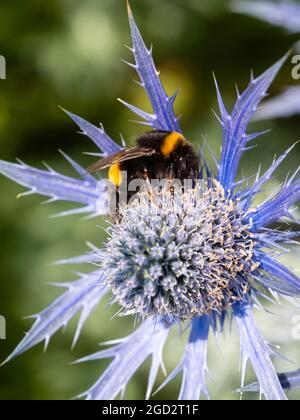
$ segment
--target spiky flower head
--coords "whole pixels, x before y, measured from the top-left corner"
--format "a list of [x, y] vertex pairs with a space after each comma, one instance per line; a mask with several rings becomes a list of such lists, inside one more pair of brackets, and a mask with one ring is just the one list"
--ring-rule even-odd
[[191, 319], [195, 315], [199, 316], [209, 314], [213, 311], [222, 311], [228, 309], [233, 303], [243, 300], [250, 291], [249, 275], [258, 267], [253, 259], [254, 247], [253, 234], [249, 231], [250, 225], [243, 221], [243, 215], [232, 200], [226, 197], [222, 187], [217, 180], [199, 181], [196, 186], [183, 192], [181, 188], [168, 185], [159, 190], [153, 188], [149, 191], [141, 193], [134, 202], [122, 209], [122, 221], [109, 229], [110, 238], [107, 244], [103, 265], [107, 284], [111, 289], [114, 297], [122, 307], [124, 312], [138, 314], [142, 316], [165, 316], [179, 320]]
[[[221, 329], [228, 315], [234, 318], [238, 328], [242, 353], [242, 384], [249, 359], [259, 382], [244, 390], [258, 390], [269, 400], [286, 400], [284, 389], [300, 382], [299, 372], [278, 376], [272, 361], [274, 351], [261, 335], [256, 325], [253, 309], [255, 303], [261, 306], [260, 297], [269, 299], [273, 296], [300, 297], [300, 282], [295, 273], [282, 265], [277, 259], [298, 234], [297, 230], [285, 231], [272, 228], [271, 223], [288, 219], [297, 223], [291, 210], [300, 197], [300, 182], [296, 171], [273, 195], [254, 207], [254, 200], [292, 148], [276, 159], [264, 174], [258, 173], [252, 185], [244, 179], [236, 180], [241, 156], [251, 147], [250, 142], [264, 133], [247, 133], [247, 127], [258, 106], [287, 57], [286, 55], [259, 77], [252, 78], [248, 87], [238, 98], [232, 112], [227, 111], [217, 84], [217, 94], [220, 111], [219, 121], [223, 132], [221, 157], [215, 158], [216, 176], [204, 161], [205, 173], [199, 168], [203, 182], [184, 192], [171, 188], [141, 193], [134, 202], [123, 208], [121, 220], [109, 229], [109, 240], [102, 250], [91, 245], [89, 254], [58, 262], [62, 264], [87, 263], [100, 266], [90, 274], [82, 275], [76, 282], [59, 284], [67, 290], [45, 310], [34, 316], [35, 321], [31, 329], [9, 357], [7, 362], [44, 340], [47, 345], [51, 337], [81, 311], [81, 315], [73, 344], [77, 342], [83, 324], [105, 295], [111, 291], [114, 300], [120, 302], [121, 311], [145, 319], [129, 337], [114, 341], [114, 346], [101, 351], [80, 360], [85, 361], [109, 358], [113, 360], [99, 379], [84, 395], [93, 400], [112, 399], [124, 392], [127, 384], [138, 369], [150, 356], [152, 360], [146, 397], [150, 398], [159, 368], [163, 367], [162, 354], [168, 335], [173, 326], [189, 318], [190, 335], [179, 364], [162, 385], [164, 386], [182, 372], [182, 378], [179, 399], [198, 399], [203, 394], [208, 395], [206, 383], [208, 340], [210, 330]], [[64, 176], [49, 167], [45, 170], [35, 169], [23, 163], [16, 164], [0, 161], [0, 172], [30, 190], [24, 194], [37, 193], [48, 196], [51, 201], [62, 200], [78, 203], [82, 206], [59, 215], [84, 213], [94, 217], [108, 212], [108, 189], [105, 180], [98, 181], [70, 157], [63, 155], [82, 179]], [[141, 85], [147, 94], [153, 109], [153, 114], [122, 101], [127, 107], [141, 118], [144, 124], [156, 130], [182, 132], [172, 107], [177, 95], [168, 96], [162, 85], [152, 57], [152, 51], [146, 47], [128, 4], [128, 9], [135, 63], [129, 65], [138, 72]], [[123, 149], [107, 135], [102, 126], [98, 128], [79, 117], [66, 112], [106, 157]]]

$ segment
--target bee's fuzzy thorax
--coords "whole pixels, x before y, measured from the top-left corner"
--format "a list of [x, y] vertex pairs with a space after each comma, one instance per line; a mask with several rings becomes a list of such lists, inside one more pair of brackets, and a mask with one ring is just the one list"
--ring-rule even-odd
[[167, 158], [180, 147], [185, 145], [187, 142], [184, 137], [180, 134], [176, 132], [172, 132], [164, 138], [162, 142], [160, 147], [160, 151], [165, 158]]

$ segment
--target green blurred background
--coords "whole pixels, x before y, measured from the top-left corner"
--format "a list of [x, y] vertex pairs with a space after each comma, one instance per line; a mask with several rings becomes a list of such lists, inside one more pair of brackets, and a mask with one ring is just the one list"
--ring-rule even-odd
[[[145, 96], [139, 87], [131, 82], [133, 71], [122, 63], [120, 59], [131, 59], [130, 52], [122, 46], [131, 44], [124, 0], [53, 0], [45, 3], [35, 0], [0, 0], [0, 53], [7, 59], [7, 79], [0, 82], [0, 158], [12, 161], [17, 157], [40, 168], [42, 160], [67, 174], [73, 173], [57, 151], [60, 147], [85, 166], [93, 161], [81, 153], [97, 151], [88, 139], [76, 133], [76, 127], [59, 108], [58, 104], [94, 123], [103, 122], [108, 133], [118, 140], [120, 131], [130, 143], [142, 128], [127, 121], [133, 116], [116, 101], [117, 96], [148, 109]], [[210, 107], [217, 108], [212, 72], [216, 73], [226, 102], [230, 108], [235, 98], [235, 81], [243, 89], [247, 84], [251, 67], [257, 75], [283, 55], [300, 38], [256, 19], [228, 12], [228, 1], [220, 0], [132, 0], [131, 4], [146, 41], [154, 44], [154, 56], [168, 93], [181, 89], [176, 106], [186, 136], [200, 145], [204, 136], [218, 156], [222, 134]], [[58, 203], [42, 207], [40, 197], [29, 197], [17, 201], [16, 197], [23, 189], [0, 177], [0, 264], [1, 270], [0, 313], [7, 318], [7, 339], [0, 341], [0, 356], [2, 360], [11, 352], [31, 324], [23, 316], [38, 312], [60, 293], [46, 282], [73, 280], [77, 276], [65, 267], [50, 266], [50, 262], [86, 252], [86, 240], [100, 246], [105, 237], [99, 226], [104, 220], [81, 221], [78, 217], [51, 220], [49, 216], [70, 206]], [[86, 325], [76, 349], [70, 350], [76, 320], [69, 325], [64, 334], [59, 332], [52, 340], [45, 356], [41, 345], [0, 369], [0, 399], [68, 399], [88, 388], [100, 375], [109, 361], [99, 361], [84, 365], [70, 366], [70, 362], [81, 356], [97, 351], [99, 342], [123, 336], [133, 328], [132, 319], [117, 319], [107, 322], [114, 313], [106, 310], [104, 302]], [[209, 363], [213, 380], [208, 380], [212, 397], [220, 399], [238, 399], [240, 395], [230, 392], [240, 386], [238, 338], [235, 331], [228, 328], [218, 345], [213, 337], [210, 344]], [[243, 175], [252, 174], [262, 160], [263, 169], [272, 162], [272, 158], [300, 139], [300, 116], [292, 118], [256, 123], [253, 129], [272, 128], [272, 133], [261, 139], [258, 148], [247, 154], [242, 163]], [[272, 308], [274, 315], [262, 313], [256, 314], [262, 330], [268, 340], [280, 345], [283, 352], [300, 366], [300, 341], [292, 340], [293, 317], [300, 314], [300, 310], [285, 302], [282, 307]], [[179, 361], [186, 335], [182, 337], [175, 331], [166, 349], [165, 358], [168, 371]], [[149, 362], [138, 371], [128, 388], [126, 398], [143, 399]], [[274, 187], [299, 164], [299, 146], [281, 168], [270, 186]], [[283, 86], [295, 84], [291, 76], [292, 65], [287, 63], [272, 87], [271, 95], [278, 93]], [[157, 398], [177, 398], [179, 377], [160, 393]], [[284, 258], [292, 268], [299, 267], [299, 249]], [[294, 365], [279, 361], [278, 370], [294, 370]], [[294, 393], [291, 398], [300, 399], [300, 394]], [[248, 381], [254, 378], [249, 369]]]

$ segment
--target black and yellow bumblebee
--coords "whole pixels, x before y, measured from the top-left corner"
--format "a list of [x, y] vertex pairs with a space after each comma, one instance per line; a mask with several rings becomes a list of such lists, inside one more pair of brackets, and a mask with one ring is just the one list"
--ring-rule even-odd
[[[136, 144], [134, 147], [125, 149], [102, 159], [91, 165], [88, 169], [89, 173], [94, 173], [109, 167], [108, 177], [113, 184], [118, 190], [123, 183], [122, 172], [127, 172], [127, 186], [132, 180], [137, 179], [149, 180], [176, 179], [181, 180], [198, 178], [199, 170], [200, 160], [191, 143], [179, 133], [174, 132], [154, 130], [140, 135], [136, 140]], [[128, 192], [128, 201], [135, 192]]]

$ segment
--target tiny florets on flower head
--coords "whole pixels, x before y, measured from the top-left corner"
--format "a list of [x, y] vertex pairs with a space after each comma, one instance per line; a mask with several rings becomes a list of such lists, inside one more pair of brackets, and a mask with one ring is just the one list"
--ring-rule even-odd
[[222, 187], [216, 180], [210, 181], [199, 180], [195, 187], [184, 192], [180, 189], [165, 187], [161, 189], [140, 193], [135, 201], [122, 209], [122, 217], [121, 222], [110, 227], [110, 238], [103, 263], [108, 285], [111, 289], [115, 299], [122, 307], [125, 314], [134, 313], [144, 317], [161, 315], [183, 320], [215, 311], [222, 311], [235, 302], [243, 299], [250, 290], [248, 275], [256, 266], [252, 258], [254, 245], [253, 235], [249, 231], [249, 225], [243, 223], [242, 215], [232, 200], [226, 198]]

